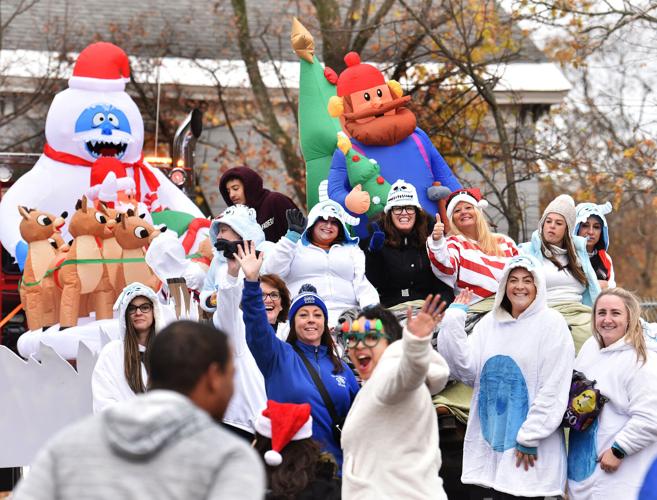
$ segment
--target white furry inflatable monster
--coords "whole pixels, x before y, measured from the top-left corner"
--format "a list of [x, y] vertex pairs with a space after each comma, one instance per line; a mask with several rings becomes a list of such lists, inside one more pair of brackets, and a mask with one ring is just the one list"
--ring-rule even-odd
[[20, 216], [17, 206], [35, 207], [56, 214], [71, 210], [76, 201], [90, 189], [90, 175], [94, 162], [102, 157], [119, 159], [135, 183], [136, 199], [150, 207], [154, 203], [165, 208], [188, 213], [195, 217], [202, 217], [200, 210], [162, 173], [144, 162], [142, 152], [144, 129], [142, 118], [135, 103], [124, 89], [130, 74], [128, 57], [122, 49], [110, 43], [98, 42], [87, 47], [79, 54], [68, 88], [55, 96], [47, 116], [45, 132], [47, 142], [42, 155], [33, 168], [19, 179], [3, 197], [0, 206], [0, 242], [20, 262], [26, 247], [19, 233]]

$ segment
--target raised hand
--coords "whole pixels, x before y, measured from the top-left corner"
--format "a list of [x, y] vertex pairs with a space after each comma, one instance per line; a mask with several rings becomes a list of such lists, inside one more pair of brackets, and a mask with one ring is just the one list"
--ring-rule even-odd
[[259, 281], [259, 274], [263, 260], [263, 254], [256, 255], [255, 245], [253, 241], [245, 242], [245, 248], [238, 244], [238, 250], [236, 254], [234, 254], [235, 258], [239, 263], [244, 273], [245, 277], [248, 281]]
[[445, 227], [441, 219], [440, 214], [436, 214], [436, 222], [433, 229], [432, 234], [432, 239], [435, 241], [439, 241], [444, 235], [444, 229]]
[[426, 337], [432, 334], [435, 328], [442, 319], [446, 303], [442, 301], [440, 295], [433, 296], [430, 293], [425, 300], [422, 308], [414, 317], [412, 314], [412, 308], [410, 305], [407, 310], [407, 322], [406, 327], [412, 334], [418, 337]]
[[466, 287], [466, 288], [462, 290], [452, 303], [458, 304], [462, 304], [469, 305], [474, 297], [474, 293], [470, 289]]
[[368, 250], [371, 252], [377, 252], [383, 248], [385, 239], [385, 233], [382, 231], [377, 223], [372, 223], [372, 235], [369, 243]]
[[294, 208], [295, 209], [287, 209], [285, 214], [289, 230], [302, 234], [306, 226], [307, 220], [302, 211], [298, 209]]
[[366, 213], [370, 206], [370, 196], [368, 192], [362, 190], [362, 186], [358, 183], [345, 198], [345, 205], [347, 209], [356, 214], [360, 215]]

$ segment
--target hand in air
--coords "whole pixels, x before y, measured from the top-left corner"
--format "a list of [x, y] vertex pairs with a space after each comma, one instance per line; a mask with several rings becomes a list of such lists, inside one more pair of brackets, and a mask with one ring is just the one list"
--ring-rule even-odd
[[236, 259], [244, 272], [245, 278], [249, 281], [259, 281], [259, 274], [263, 261], [263, 254], [256, 255], [255, 245], [253, 241], [247, 241], [244, 249], [242, 245], [238, 245], [238, 250], [236, 254], [234, 254]]
[[462, 290], [452, 303], [457, 304], [462, 304], [469, 305], [474, 297], [474, 293], [470, 289], [466, 287], [466, 288]]
[[407, 310], [407, 329], [414, 335], [422, 338], [431, 335], [435, 328], [442, 319], [446, 303], [442, 301], [440, 295], [430, 295], [426, 298], [422, 308], [414, 317], [412, 314], [412, 308], [409, 306]]
[[432, 234], [432, 239], [435, 241], [439, 241], [444, 235], [444, 229], [445, 227], [443, 223], [439, 214], [436, 214], [436, 222], [433, 229]]

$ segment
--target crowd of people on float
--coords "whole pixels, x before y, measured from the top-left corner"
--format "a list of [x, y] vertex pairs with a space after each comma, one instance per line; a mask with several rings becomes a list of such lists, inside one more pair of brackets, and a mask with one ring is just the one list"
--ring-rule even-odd
[[[333, 200], [320, 201], [306, 216], [286, 197], [264, 190], [259, 175], [242, 166], [222, 176], [220, 191], [229, 206], [212, 224], [210, 233], [216, 252], [200, 293], [200, 306], [212, 315], [213, 325], [228, 337], [235, 373], [229, 404], [211, 416], [222, 420], [224, 428], [253, 446], [262, 460], [268, 499], [317, 498], [536, 498], [567, 496], [572, 500], [638, 496], [651, 463], [657, 458], [657, 394], [652, 387], [657, 375], [657, 358], [645, 339], [647, 329], [635, 295], [616, 285], [606, 218], [611, 204], [575, 203], [569, 195], [560, 195], [548, 204], [529, 242], [517, 244], [509, 236], [492, 232], [483, 209], [487, 206], [478, 189], [458, 189], [445, 202], [446, 219], [423, 212], [414, 186], [399, 179], [392, 187], [383, 213], [369, 224], [369, 236], [359, 241], [346, 225], [346, 211]], [[159, 299], [149, 288], [133, 283], [118, 299], [122, 339], [108, 343], [100, 354], [92, 379], [94, 412], [122, 419], [118, 404], [158, 385], [151, 351], [160, 338]], [[462, 475], [455, 485], [441, 479], [440, 438], [451, 430], [439, 427], [434, 397], [458, 384], [469, 388], [470, 408], [454, 410], [464, 428]], [[573, 370], [582, 373], [606, 403], [591, 413], [586, 429], [564, 428], [564, 413], [573, 405], [586, 415], [591, 394], [572, 394]], [[38, 468], [54, 453], [47, 450], [15, 498], [28, 498], [45, 476]], [[191, 384], [183, 389], [159, 385], [190, 397]], [[259, 498], [248, 487], [239, 498]]]

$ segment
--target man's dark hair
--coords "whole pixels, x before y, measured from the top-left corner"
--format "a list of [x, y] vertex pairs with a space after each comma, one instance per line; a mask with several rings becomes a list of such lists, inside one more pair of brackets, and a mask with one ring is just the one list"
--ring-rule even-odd
[[187, 395], [192, 391], [201, 377], [208, 369], [212, 363], [217, 363], [222, 373], [226, 369], [230, 353], [226, 334], [209, 324], [199, 323], [191, 321], [178, 321], [169, 325], [157, 334], [151, 348], [150, 355], [149, 390], [161, 389], [172, 390]]

